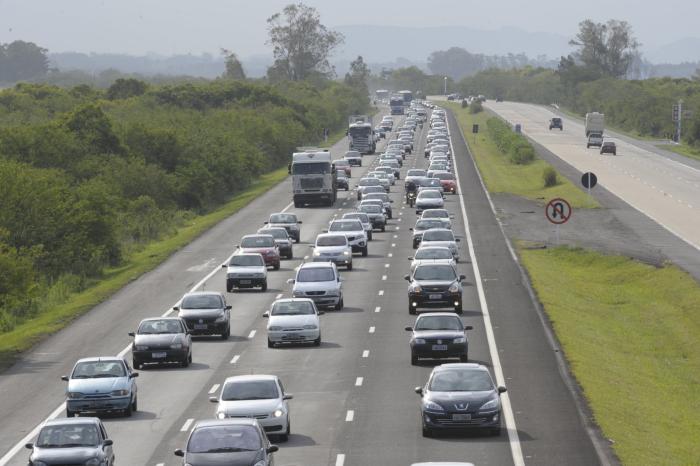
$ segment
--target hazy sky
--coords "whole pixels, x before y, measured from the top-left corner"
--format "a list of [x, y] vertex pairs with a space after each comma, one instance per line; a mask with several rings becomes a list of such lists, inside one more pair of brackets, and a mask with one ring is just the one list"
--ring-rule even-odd
[[[266, 44], [266, 18], [283, 8], [290, 0], [0, 0], [0, 43], [21, 39], [36, 42], [52, 51], [113, 52], [143, 55], [149, 52], [165, 54], [210, 52], [216, 55], [221, 47], [232, 49], [242, 57], [270, 52]], [[333, 1], [306, 0], [306, 4], [319, 8], [324, 23], [330, 26], [361, 24], [419, 26], [466, 25], [478, 29], [498, 29], [502, 27], [515, 27], [530, 31], [544, 31], [558, 33], [570, 37], [575, 33], [578, 22], [586, 18], [602, 21], [612, 18], [627, 20], [631, 23], [638, 38], [647, 48], [653, 48], [687, 36], [699, 36], [700, 0], [577, 0], [351, 0]]]

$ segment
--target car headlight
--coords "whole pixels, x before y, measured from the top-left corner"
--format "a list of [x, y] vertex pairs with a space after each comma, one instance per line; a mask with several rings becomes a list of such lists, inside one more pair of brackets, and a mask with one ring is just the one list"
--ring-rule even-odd
[[122, 390], [115, 390], [110, 393], [111, 396], [127, 396], [129, 393], [129, 391], [125, 389], [120, 389]]
[[422, 292], [422, 288], [417, 284], [415, 284], [411, 286], [411, 291], [414, 293], [418, 294]]
[[434, 402], [430, 401], [425, 401], [423, 405], [424, 409], [431, 411], [444, 411], [444, 409], [438, 404]]
[[466, 341], [466, 337], [457, 337], [459, 338], [455, 338], [453, 342], [457, 344], [465, 343]]
[[171, 344], [170, 347], [172, 349], [182, 349], [183, 347], [184, 346], [180, 343], [174, 343], [176, 344]]
[[48, 466], [47, 463], [43, 462], [44, 461], [39, 461], [37, 460], [32, 462], [33, 466]]
[[416, 338], [414, 341], [415, 344], [424, 344], [426, 343], [425, 339], [421, 338]]
[[313, 324], [303, 325], [304, 330], [305, 329], [316, 329], [318, 328], [317, 325]]
[[499, 404], [499, 402], [498, 398], [495, 398], [483, 404], [479, 409], [482, 410], [492, 410], [497, 408]]
[[459, 291], [459, 287], [458, 283], [453, 283], [449, 288], [449, 292], [454, 293], [460, 292]]
[[226, 413], [224, 412], [217, 412], [216, 417], [219, 419], [225, 419], [226, 417]]
[[70, 399], [78, 399], [83, 397], [84, 396], [83, 393], [77, 392], [68, 392], [67, 397]]
[[282, 327], [280, 326], [269, 326], [268, 329], [268, 331], [281, 331], [282, 329]]
[[148, 346], [146, 345], [135, 345], [135, 349], [138, 351], [146, 351], [148, 350]]
[[314, 256], [316, 257], [321, 256], [321, 252], [316, 250], [313, 253]]
[[264, 460], [262, 460], [257, 462], [253, 465], [256, 466], [266, 466], [266, 461]]
[[102, 466], [104, 463], [104, 461], [98, 458], [92, 458], [85, 463], [86, 466]]
[[284, 411], [279, 409], [276, 409], [272, 414], [272, 416], [277, 418], [282, 416], [284, 415]]
[[226, 314], [227, 313], [223, 312], [216, 318], [215, 322], [220, 323], [225, 321], [226, 319]]

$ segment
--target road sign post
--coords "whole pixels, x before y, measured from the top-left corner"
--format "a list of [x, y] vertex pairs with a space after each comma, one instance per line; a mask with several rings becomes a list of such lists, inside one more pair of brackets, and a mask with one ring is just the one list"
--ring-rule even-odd
[[560, 245], [559, 225], [566, 223], [570, 219], [572, 212], [571, 205], [565, 200], [561, 198], [556, 198], [549, 201], [545, 209], [546, 218], [556, 226], [556, 244]]
[[581, 181], [583, 185], [587, 190], [588, 196], [590, 201], [591, 194], [591, 190], [597, 183], [597, 176], [591, 172], [587, 172], [583, 174]]
[[476, 135], [479, 131], [479, 125], [477, 124], [473, 124], [472, 129], [473, 136], [474, 140], [475, 145], [476, 143]]

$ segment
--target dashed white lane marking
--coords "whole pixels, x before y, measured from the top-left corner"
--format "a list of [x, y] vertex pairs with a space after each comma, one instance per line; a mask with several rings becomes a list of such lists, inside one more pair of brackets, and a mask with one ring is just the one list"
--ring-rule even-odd
[[214, 384], [211, 389], [210, 389], [208, 393], [211, 394], [213, 394], [219, 389], [220, 385], [221, 384]]
[[387, 275], [383, 275], [382, 277], [382, 281], [386, 281], [387, 279]]
[[394, 228], [398, 231], [400, 228], [401, 227], [397, 226]]
[[375, 333], [376, 328], [374, 327], [376, 326], [370, 326], [369, 328], [369, 332], [370, 334]]
[[396, 238], [394, 239], [398, 238], [398, 235], [394, 234], [396, 235], [393, 235], [393, 238]]
[[388, 253], [387, 257], [391, 258], [392, 256], [393, 258], [393, 253]]
[[392, 247], [396, 247], [396, 243], [392, 243], [391, 246]]
[[369, 356], [370, 351], [368, 350], [364, 350], [362, 354], [362, 358], [368, 358]]
[[[402, 220], [402, 218], [398, 218], [398, 220], [396, 221], [401, 222]], [[397, 228], [398, 230], [398, 227]]]
[[390, 265], [388, 262], [386, 265], [385, 263], [385, 268], [389, 268], [390, 266]]
[[231, 359], [230, 364], [235, 364], [240, 359], [240, 355], [233, 355], [235, 356]]
[[355, 386], [362, 386], [363, 382], [363, 377], [357, 377], [355, 382]]
[[338, 454], [336, 458], [335, 466], [344, 466], [345, 459], [345, 455], [343, 454]]
[[352, 422], [354, 419], [354, 411], [352, 410], [348, 410], [346, 414], [345, 422]]
[[277, 294], [275, 299], [281, 299], [283, 295], [284, 294], [281, 293]]
[[189, 431], [190, 428], [195, 419], [192, 418], [188, 418], [183, 425], [180, 430], [183, 432]]
[[376, 306], [374, 311], [375, 313], [379, 313], [381, 311], [381, 307], [380, 306]]
[[378, 296], [383, 296], [384, 294], [384, 290], [379, 290], [378, 292]]
[[310, 257], [308, 255], [306, 256], [304, 256], [304, 260], [306, 260]]
[[254, 337], [257, 331], [255, 330], [253, 330], [249, 333], [248, 338], [249, 339], [255, 338]]

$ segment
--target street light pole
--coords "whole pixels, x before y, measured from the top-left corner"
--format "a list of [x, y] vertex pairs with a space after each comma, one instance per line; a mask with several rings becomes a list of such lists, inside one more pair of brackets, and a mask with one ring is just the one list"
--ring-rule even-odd
[[447, 95], [447, 79], [448, 79], [446, 75], [444, 78], [444, 95]]

